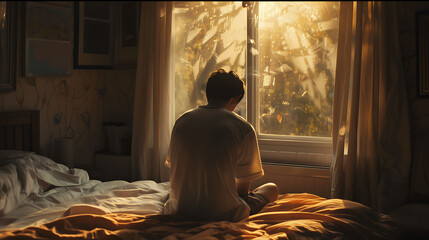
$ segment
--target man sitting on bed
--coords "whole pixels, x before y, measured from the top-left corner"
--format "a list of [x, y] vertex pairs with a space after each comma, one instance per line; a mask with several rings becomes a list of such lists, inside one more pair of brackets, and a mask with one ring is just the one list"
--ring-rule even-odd
[[251, 181], [264, 175], [256, 134], [251, 124], [233, 111], [244, 95], [244, 84], [234, 71], [226, 72], [223, 68], [211, 73], [206, 86], [206, 95], [208, 104], [188, 111], [176, 120], [172, 132], [170, 144], [165, 164], [170, 168], [170, 183], [171, 187], [170, 196], [164, 207], [164, 214], [175, 214], [189, 217], [196, 220], [227, 221], [239, 221], [253, 214], [257, 213], [268, 203], [277, 199], [278, 189], [274, 183], [267, 183], [250, 192], [249, 191]]

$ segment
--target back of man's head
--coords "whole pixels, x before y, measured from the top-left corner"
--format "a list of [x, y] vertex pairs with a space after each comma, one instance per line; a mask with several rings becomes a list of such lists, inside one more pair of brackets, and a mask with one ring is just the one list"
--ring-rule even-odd
[[231, 99], [235, 97], [240, 96], [239, 102], [244, 95], [244, 90], [245, 88], [244, 83], [234, 71], [227, 72], [223, 69], [219, 69], [216, 71], [212, 72], [208, 80], [206, 87], [206, 95], [208, 103], [216, 102], [217, 103], [224, 103]]

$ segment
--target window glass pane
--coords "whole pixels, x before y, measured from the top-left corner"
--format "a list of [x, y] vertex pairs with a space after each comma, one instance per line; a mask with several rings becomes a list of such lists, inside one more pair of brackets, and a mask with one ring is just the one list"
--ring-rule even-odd
[[332, 127], [332, 108], [336, 62], [339, 9], [339, 2], [259, 2], [259, 72], [258, 88], [259, 100], [259, 133], [264, 134], [274, 134], [323, 137], [331, 137]]
[[[175, 103], [175, 118], [177, 118], [186, 111], [197, 106], [207, 104], [205, 94], [205, 88], [207, 80], [211, 72], [222, 67], [227, 71], [233, 70], [244, 80], [245, 75], [246, 43], [246, 21], [247, 13], [241, 2], [177, 2], [174, 9], [174, 45]], [[235, 111], [242, 116], [246, 118], [246, 97], [245, 95]]]

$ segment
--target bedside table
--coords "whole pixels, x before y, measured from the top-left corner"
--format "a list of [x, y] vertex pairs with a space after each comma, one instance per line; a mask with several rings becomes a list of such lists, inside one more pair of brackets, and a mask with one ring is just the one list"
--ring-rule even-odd
[[94, 153], [95, 165], [96, 169], [99, 169], [101, 173], [100, 180], [104, 181], [119, 180], [131, 181], [131, 156], [125, 155], [117, 155], [108, 153], [104, 151]]

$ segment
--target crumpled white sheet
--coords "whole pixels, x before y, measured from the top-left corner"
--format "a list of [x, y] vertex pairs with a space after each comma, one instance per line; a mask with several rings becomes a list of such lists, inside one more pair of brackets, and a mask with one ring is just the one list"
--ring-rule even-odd
[[48, 158], [31, 152], [8, 150], [0, 150], [0, 217], [8, 213], [17, 207], [25, 200], [32, 195], [37, 195], [42, 193], [50, 187], [57, 186], [75, 186], [89, 181], [89, 177], [87, 172], [81, 169], [69, 169], [66, 165], [59, 164]]
[[85, 213], [99, 214], [110, 213], [162, 214], [164, 204], [169, 194], [170, 186], [168, 182], [159, 183], [149, 180], [130, 182], [119, 180], [115, 181], [103, 182], [96, 180], [89, 180], [87, 172], [81, 169], [71, 169], [61, 164], [55, 163], [51, 159], [32, 153], [19, 153], [11, 154], [0, 151], [0, 163], [5, 159], [5, 155], [9, 155], [10, 163], [0, 165], [1, 207], [0, 212], [5, 216], [0, 215], [0, 230], [33, 226], [37, 226], [64, 216]]

